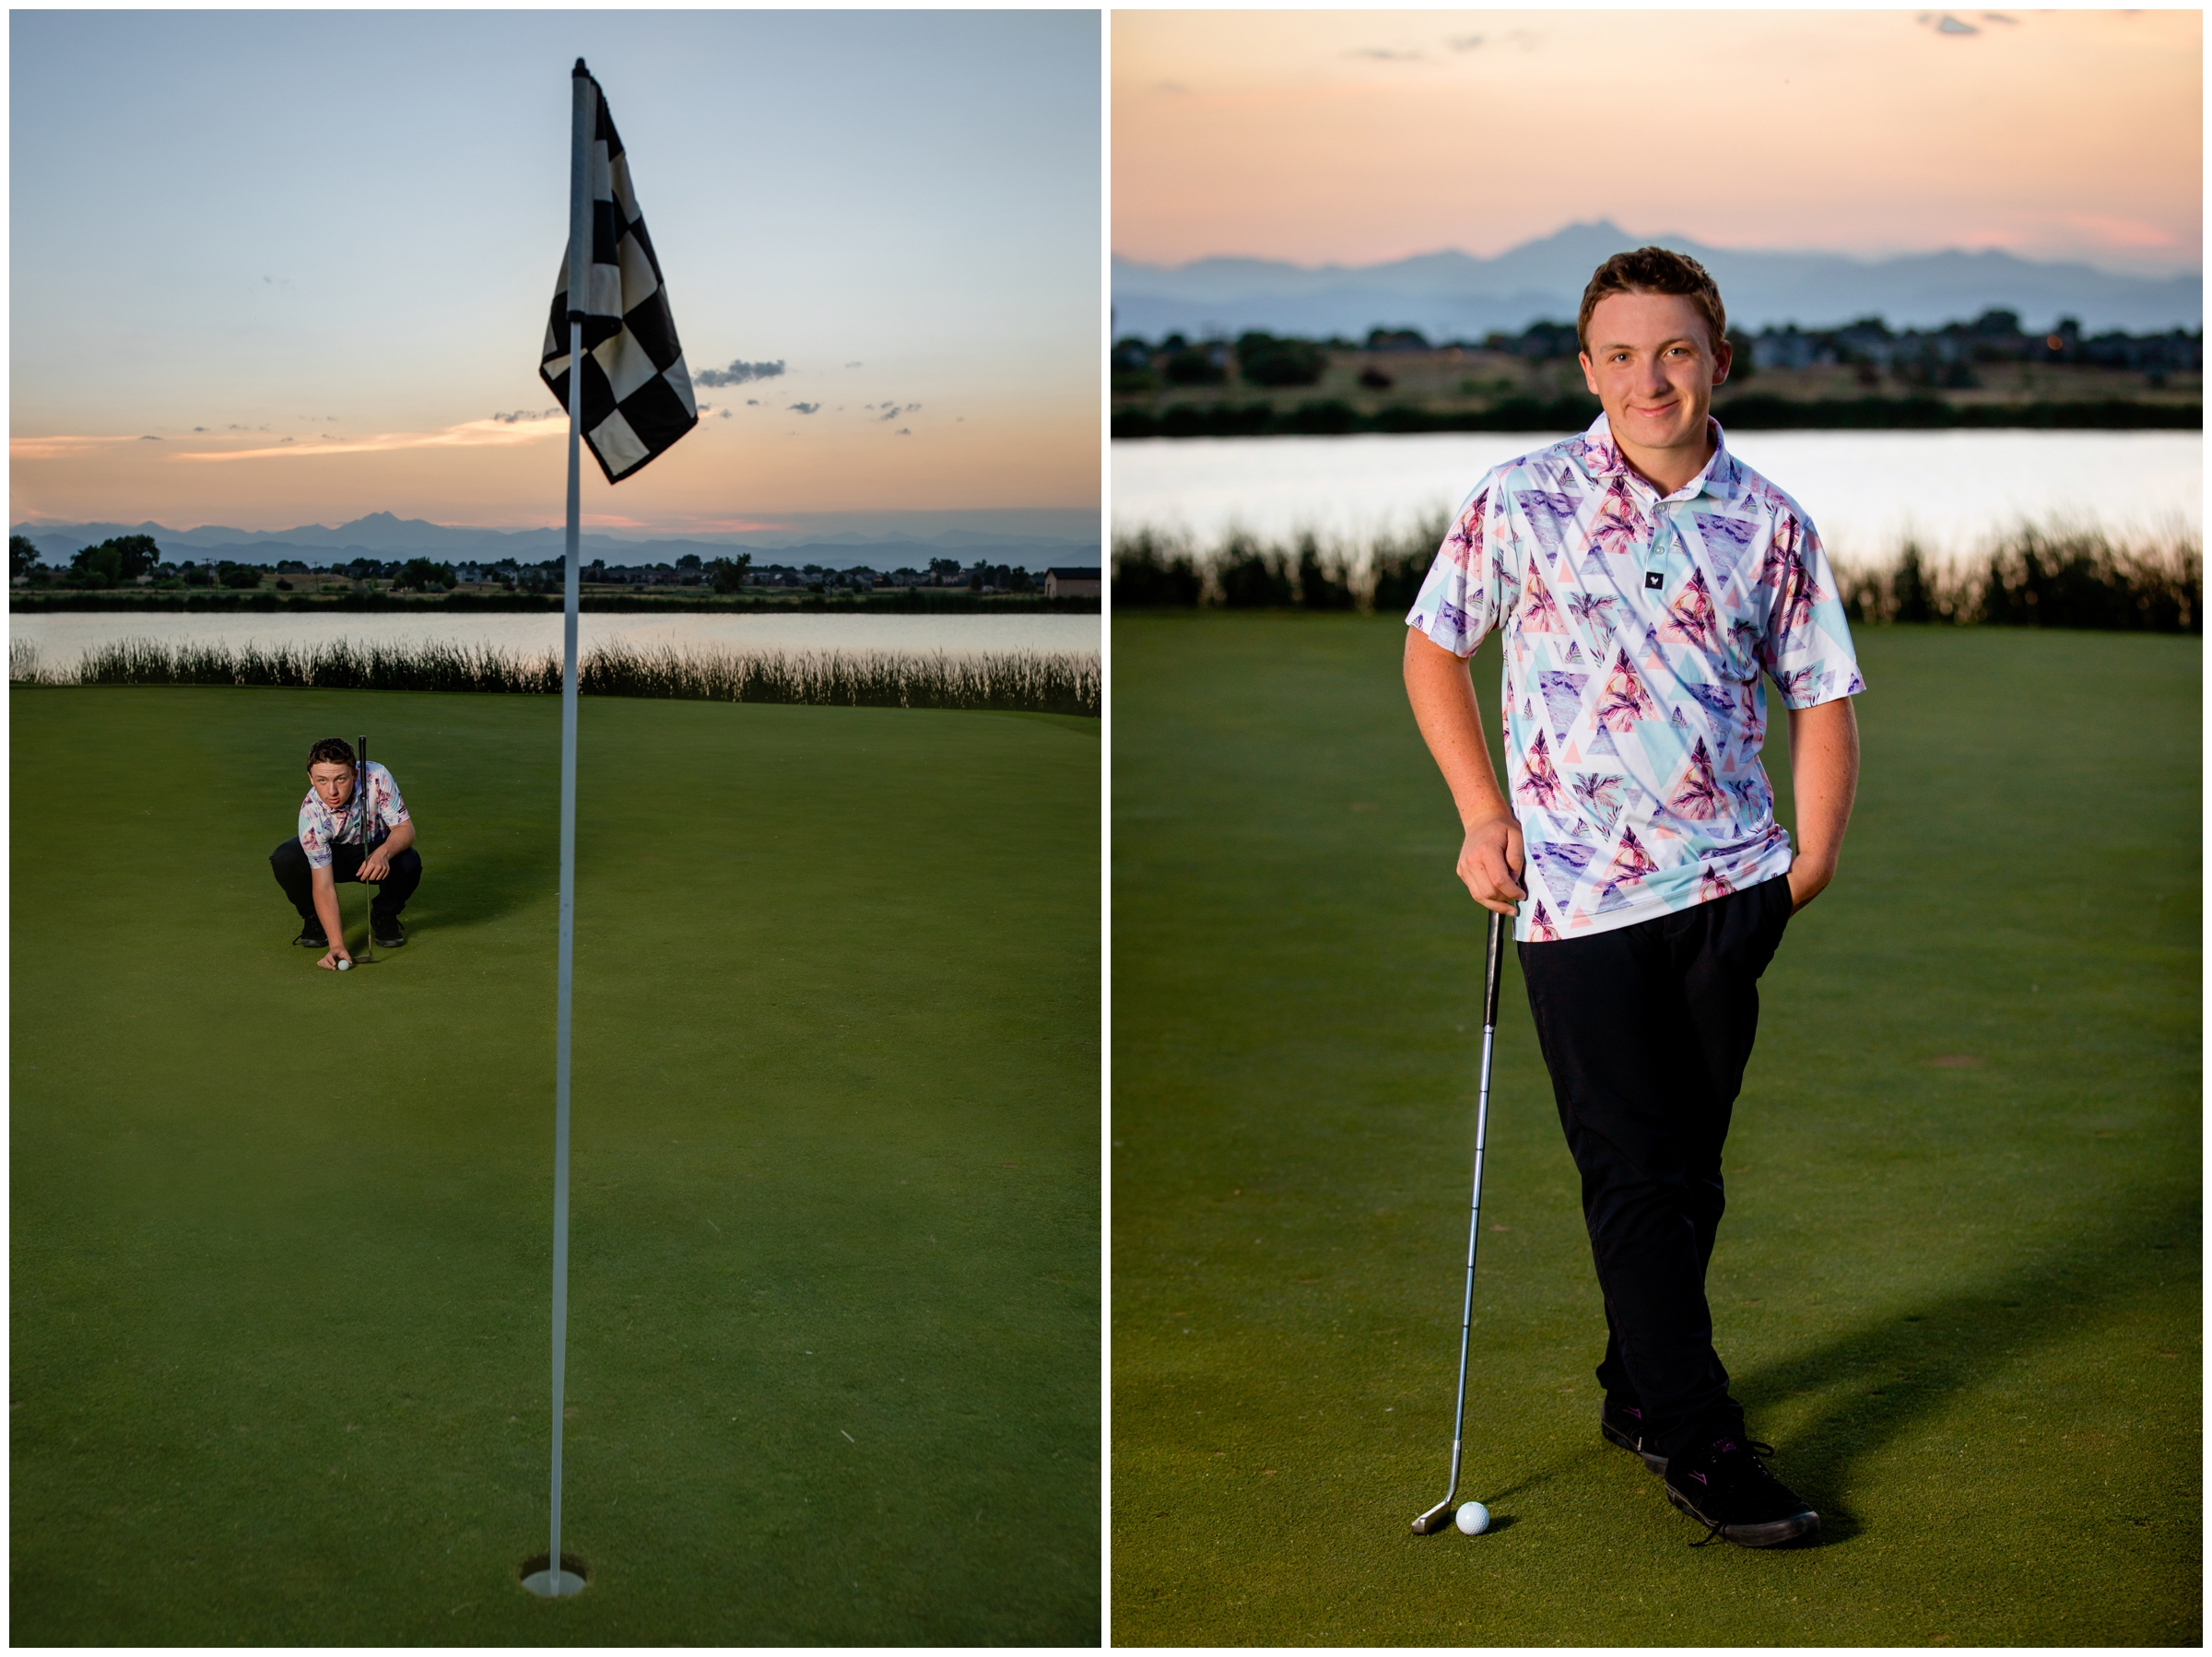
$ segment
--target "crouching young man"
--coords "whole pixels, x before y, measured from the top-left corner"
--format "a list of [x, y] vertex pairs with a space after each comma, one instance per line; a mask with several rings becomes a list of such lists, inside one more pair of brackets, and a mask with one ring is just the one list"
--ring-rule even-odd
[[[351, 745], [333, 736], [315, 743], [308, 758], [310, 789], [300, 804], [297, 836], [280, 844], [270, 857], [276, 878], [300, 916], [303, 928], [295, 944], [325, 951], [315, 965], [331, 971], [351, 958], [346, 946], [335, 884], [359, 881], [379, 887], [371, 907], [371, 935], [378, 948], [395, 949], [406, 941], [399, 914], [419, 884], [423, 864], [414, 847], [415, 827], [390, 771], [380, 763], [368, 763], [365, 787], [357, 791], [359, 769]], [[363, 855], [363, 826], [369, 820], [360, 793], [373, 817], [372, 849]]]
[[[1855, 787], [1859, 749], [1850, 698], [1864, 688], [1833, 579], [1810, 521], [1793, 499], [1730, 453], [1708, 406], [1730, 363], [1719, 292], [1695, 261], [1652, 247], [1606, 262], [1581, 303], [1582, 366], [1605, 411], [1584, 433], [1493, 469], [1460, 511], [1408, 618], [1405, 681], [1422, 733], [1451, 789], [1465, 831], [1456, 872], [1477, 903], [1516, 920], [1519, 961], [1581, 1193], [1606, 1323], [1600, 1430], [1665, 1477], [1669, 1499], [1733, 1543], [1762, 1547], [1811, 1534], [1818, 1516], [1764, 1466], [1716, 1350], [1704, 1283], [1724, 1207], [1722, 1150], [1757, 1029], [1759, 980], [1791, 921], [1833, 878]], [[1502, 629], [1507, 793], [1494, 776], [1466, 662], [1488, 633]], [[1778, 822], [1760, 760], [1770, 676], [1788, 711], [1797, 843]]]

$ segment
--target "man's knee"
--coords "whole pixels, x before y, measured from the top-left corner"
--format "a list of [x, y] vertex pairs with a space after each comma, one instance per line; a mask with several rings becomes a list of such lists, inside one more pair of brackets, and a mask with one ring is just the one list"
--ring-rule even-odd
[[308, 866], [305, 852], [295, 836], [279, 844], [272, 852], [269, 860], [281, 875], [296, 868], [304, 869]]

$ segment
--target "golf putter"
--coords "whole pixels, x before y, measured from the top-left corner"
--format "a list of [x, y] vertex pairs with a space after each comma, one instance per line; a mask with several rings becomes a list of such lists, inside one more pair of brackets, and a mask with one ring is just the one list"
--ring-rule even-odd
[[[369, 758], [366, 734], [358, 738], [357, 798], [363, 817], [361, 832], [362, 856], [364, 863], [371, 853], [371, 832], [373, 817], [367, 769]], [[373, 923], [372, 913], [374, 896], [369, 896], [370, 920], [361, 959], [363, 964], [373, 964]], [[370, 893], [369, 882], [363, 881], [364, 892]]]
[[1411, 1521], [1415, 1534], [1432, 1534], [1452, 1525], [1462, 1460], [1462, 1442], [1474, 1279], [1494, 1034], [1501, 975], [1503, 939], [1512, 922], [1492, 911], [1488, 937], [1485, 1001], [1471, 1210], [1463, 1303], [1463, 1322], [1448, 1490], [1441, 1503]]

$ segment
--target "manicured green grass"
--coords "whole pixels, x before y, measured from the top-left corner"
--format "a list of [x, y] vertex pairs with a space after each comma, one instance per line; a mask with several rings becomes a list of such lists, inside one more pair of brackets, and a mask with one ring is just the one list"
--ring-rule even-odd
[[[1053, 716], [594, 700], [582, 707], [565, 1545], [591, 1567], [581, 1599], [542, 1603], [519, 1588], [517, 1566], [545, 1549], [559, 701], [551, 698], [269, 690], [15, 689], [13, 699], [11, 1632], [22, 1643], [1090, 1643], [1099, 1630], [1098, 721]], [[405, 949], [346, 977], [316, 971], [264, 860], [291, 828], [312, 739], [366, 730], [408, 796], [427, 867]], [[358, 944], [362, 890], [339, 888]]]
[[[1778, 1471], [1824, 1514], [1820, 1545], [1767, 1552], [1708, 1545], [1636, 1460], [1599, 1440], [1594, 1369], [1605, 1337], [1576, 1190], [1516, 970], [1504, 992], [1486, 1178], [1465, 1484], [1499, 1516], [1491, 1535], [1410, 1535], [1446, 1482], [1478, 1045], [1482, 917], [1453, 878], [1457, 823], [1397, 683], [1401, 627], [1388, 617], [1116, 617], [1114, 636], [1112, 1632], [1117, 1643], [1534, 1644], [2196, 1643], [2200, 1633], [2199, 643], [2176, 638], [1893, 628], [1863, 630], [1865, 778], [1838, 884], [1794, 921], [1764, 982], [1764, 1023], [1726, 1156], [1731, 1198], [1710, 1281], [1721, 1350]], [[1492, 719], [1499, 670], [1493, 644], [1475, 670]], [[1788, 808], [1784, 736], [1767, 758]]]

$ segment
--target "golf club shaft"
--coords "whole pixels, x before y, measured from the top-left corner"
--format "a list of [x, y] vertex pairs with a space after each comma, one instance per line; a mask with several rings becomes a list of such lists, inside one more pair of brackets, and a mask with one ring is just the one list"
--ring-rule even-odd
[[1471, 1328], [1472, 1293], [1479, 1232], [1479, 1211], [1492, 1058], [1506, 918], [1492, 912], [1488, 935], [1483, 1033], [1469, 1228], [1463, 1300], [1463, 1316], [1448, 1489], [1443, 1501], [1414, 1521], [1415, 1534], [1430, 1534], [1448, 1522], [1461, 1471], [1465, 1403]]
[[[372, 792], [370, 787], [368, 773], [368, 740], [364, 733], [358, 739], [358, 773], [357, 793], [362, 816], [361, 839], [362, 859], [365, 864], [371, 853], [371, 836], [372, 818]], [[363, 961], [373, 962], [373, 923], [372, 915], [374, 897], [367, 881], [363, 880], [364, 892], [368, 895], [370, 914], [369, 932], [364, 944]]]

